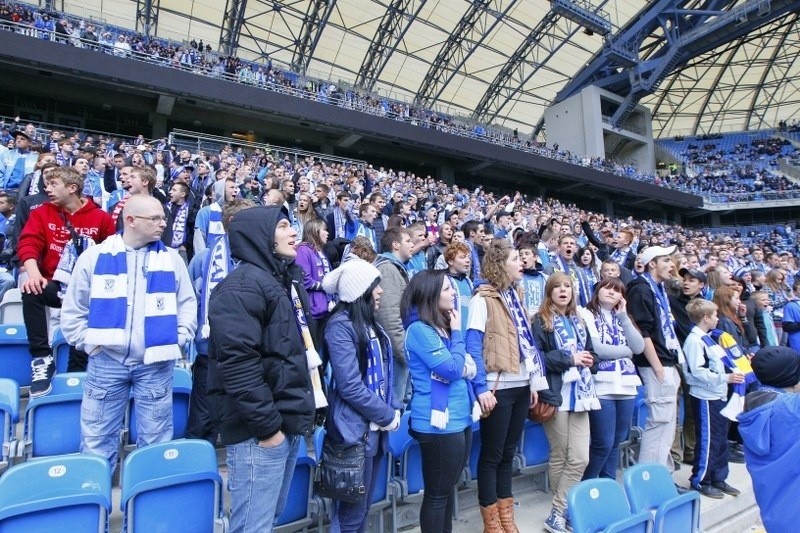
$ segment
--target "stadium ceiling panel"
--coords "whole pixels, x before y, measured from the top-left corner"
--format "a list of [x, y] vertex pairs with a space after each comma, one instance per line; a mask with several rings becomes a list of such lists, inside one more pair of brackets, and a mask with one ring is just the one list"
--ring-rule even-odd
[[[158, 6], [157, 36], [183, 41], [202, 40], [223, 52], [221, 44], [233, 44], [239, 57], [266, 62], [316, 78], [360, 87], [410, 103], [415, 101], [446, 113], [518, 129], [522, 137], [536, 130], [547, 108], [604, 53], [604, 38], [554, 8], [571, 3], [604, 15], [611, 26], [608, 42], [628, 31], [635, 61], [649, 68], [658, 61], [667, 72], [660, 74], [653, 93], [639, 96], [639, 102], [652, 110], [656, 136], [666, 136], [772, 127], [781, 119], [800, 119], [800, 1], [784, 0], [535, 0], [150, 0], [149, 5]], [[693, 44], [699, 52], [672, 64], [668, 45], [678, 18], [688, 10], [703, 12], [706, 23], [733, 10], [746, 13], [738, 24], [756, 29], [721, 44], [714, 34]], [[146, 0], [64, 0], [64, 9], [70, 12], [133, 28]], [[628, 78], [628, 71], [612, 61], [599, 79], [610, 87]], [[682, 36], [696, 29], [684, 19]], [[656, 23], [643, 26], [645, 16]], [[703, 49], [711, 41], [713, 50]]]

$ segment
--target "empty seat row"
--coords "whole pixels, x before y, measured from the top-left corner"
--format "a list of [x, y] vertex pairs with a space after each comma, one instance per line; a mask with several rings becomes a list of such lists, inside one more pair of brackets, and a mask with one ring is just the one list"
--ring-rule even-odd
[[[132, 452], [123, 463], [121, 506], [124, 532], [190, 531], [198, 533], [224, 531], [222, 500], [222, 481], [217, 469], [216, 453], [213, 446], [203, 440], [181, 440], [152, 445]], [[112, 509], [111, 482], [112, 469], [106, 460], [95, 456], [78, 454], [45, 458], [13, 466], [0, 477], [0, 531], [63, 531], [67, 523], [70, 530], [85, 532], [104, 532], [108, 530], [108, 519]]]
[[700, 509], [700, 495], [696, 492], [678, 493], [670, 473], [662, 464], [640, 464], [627, 469], [623, 475], [623, 486], [611, 479], [592, 479], [583, 481], [571, 488], [566, 499], [573, 532], [595, 532], [662, 533], [679, 532], [694, 533], [699, 531]]
[[[27, 405], [23, 416], [24, 424], [22, 441], [16, 441], [16, 424], [19, 420], [19, 387], [15, 381], [0, 377], [0, 408], [3, 412], [3, 466], [17, 459], [28, 459], [80, 452], [80, 411], [83, 394], [83, 384], [86, 377], [85, 373], [66, 373], [55, 375], [52, 382], [52, 391], [47, 395], [31, 399]], [[173, 438], [182, 438], [186, 433], [192, 382], [191, 374], [188, 370], [176, 367], [173, 374]], [[124, 448], [129, 451], [135, 448], [137, 439], [136, 422], [136, 401], [131, 397], [125, 416], [121, 438]]]

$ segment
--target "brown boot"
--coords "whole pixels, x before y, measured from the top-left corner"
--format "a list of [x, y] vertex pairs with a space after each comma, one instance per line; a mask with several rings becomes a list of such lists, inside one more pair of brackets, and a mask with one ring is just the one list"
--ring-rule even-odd
[[500, 521], [500, 518], [497, 504], [492, 504], [486, 507], [481, 506], [480, 510], [484, 526], [483, 533], [505, 533]]
[[520, 532], [515, 524], [514, 515], [514, 501], [513, 497], [498, 499], [497, 504], [500, 523], [505, 533], [518, 533]]

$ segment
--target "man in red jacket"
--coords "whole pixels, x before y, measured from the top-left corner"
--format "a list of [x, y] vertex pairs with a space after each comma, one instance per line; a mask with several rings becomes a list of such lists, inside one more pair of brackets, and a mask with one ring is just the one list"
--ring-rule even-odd
[[32, 212], [19, 237], [18, 244], [18, 256], [28, 276], [21, 286], [24, 319], [32, 358], [32, 380], [29, 397], [43, 396], [51, 390], [51, 382], [55, 369], [48, 338], [46, 307], [61, 308], [61, 283], [52, 280], [66, 245], [72, 240], [79, 249], [85, 245], [85, 236], [98, 244], [116, 232], [110, 216], [97, 207], [95, 203], [81, 197], [84, 178], [72, 167], [61, 167], [51, 171], [47, 177], [46, 190], [49, 200], [40, 207]]

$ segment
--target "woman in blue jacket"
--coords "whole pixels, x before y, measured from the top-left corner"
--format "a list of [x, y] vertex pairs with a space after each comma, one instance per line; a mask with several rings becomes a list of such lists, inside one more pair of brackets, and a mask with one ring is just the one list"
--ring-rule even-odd
[[337, 296], [339, 301], [326, 325], [324, 339], [333, 377], [328, 397], [329, 413], [326, 422], [326, 438], [335, 444], [353, 445], [359, 442], [366, 442], [365, 493], [357, 503], [335, 502], [331, 524], [331, 532], [363, 532], [381, 459], [387, 447], [386, 432], [399, 428], [400, 414], [392, 405], [392, 374], [393, 358], [389, 339], [374, 317], [382, 291], [380, 287], [380, 272], [372, 265], [360, 259], [350, 259], [325, 276], [321, 285], [328, 294]]
[[414, 276], [405, 290], [401, 302], [401, 314], [406, 331], [405, 347], [413, 391], [410, 406], [410, 433], [420, 444], [424, 485], [424, 497], [420, 512], [420, 526], [423, 533], [451, 532], [454, 507], [454, 489], [461, 473], [471, 446], [472, 412], [467, 380], [475, 376], [477, 370], [474, 361], [467, 355], [459, 311], [454, 308], [454, 295], [452, 285], [443, 270], [424, 270]]

